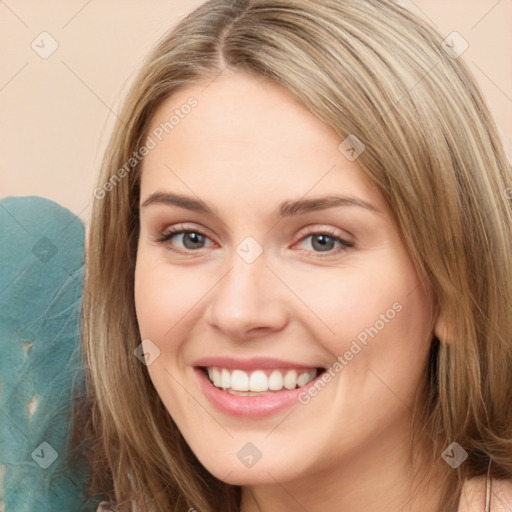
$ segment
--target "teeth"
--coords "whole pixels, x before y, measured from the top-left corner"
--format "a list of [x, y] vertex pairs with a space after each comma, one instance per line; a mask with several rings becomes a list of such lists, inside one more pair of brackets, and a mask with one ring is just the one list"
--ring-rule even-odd
[[[300, 374], [297, 378], [297, 384], [300, 388], [301, 387], [305, 385], [310, 381], [308, 372]], [[316, 377], [316, 373], [315, 371], [315, 375]]]
[[249, 381], [249, 391], [268, 391], [268, 379], [263, 371], [256, 371], [251, 374]]
[[305, 371], [275, 369], [271, 371], [259, 370], [254, 371], [250, 374], [242, 370], [231, 370], [223, 368], [209, 367], [207, 371], [210, 379], [216, 387], [236, 392], [240, 392], [239, 394], [251, 396], [253, 392], [281, 391], [283, 388], [289, 390], [304, 386], [310, 382], [317, 376], [317, 369], [312, 369]]
[[274, 370], [270, 375], [268, 379], [268, 389], [274, 391], [278, 391], [282, 389], [283, 385], [283, 378], [282, 373], [278, 370]]
[[248, 374], [244, 371], [240, 370], [233, 370], [231, 375], [231, 379], [230, 388], [237, 391], [249, 391], [249, 378]]
[[216, 368], [209, 368], [208, 370], [209, 376], [213, 383], [216, 387], [220, 387], [221, 385], [220, 374], [218, 369]]
[[222, 369], [221, 376], [221, 387], [224, 388], [229, 388], [230, 386], [231, 379], [229, 371], [225, 369]]
[[284, 387], [289, 390], [294, 389], [296, 389], [295, 388], [297, 384], [297, 374], [296, 370], [292, 370], [287, 372], [284, 378]]

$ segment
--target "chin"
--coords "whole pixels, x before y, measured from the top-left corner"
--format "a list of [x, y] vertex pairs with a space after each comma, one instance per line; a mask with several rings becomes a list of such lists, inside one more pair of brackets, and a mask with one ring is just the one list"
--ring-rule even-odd
[[263, 485], [268, 484], [275, 485], [276, 480], [283, 482], [289, 481], [299, 477], [299, 474], [303, 468], [299, 468], [298, 464], [294, 464], [289, 457], [286, 457], [281, 453], [275, 458], [265, 460], [261, 459], [249, 466], [249, 460], [245, 463], [236, 456], [236, 451], [227, 447], [226, 452], [233, 452], [236, 457], [222, 460], [213, 460], [214, 456], [209, 456], [208, 458], [198, 457], [200, 461], [207, 470], [210, 473], [218, 479], [231, 485]]

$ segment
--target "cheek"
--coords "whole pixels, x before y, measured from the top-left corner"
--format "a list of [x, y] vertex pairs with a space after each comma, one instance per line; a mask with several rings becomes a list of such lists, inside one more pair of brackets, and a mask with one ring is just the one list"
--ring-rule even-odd
[[138, 252], [135, 273], [135, 305], [141, 340], [149, 339], [158, 347], [160, 354], [147, 368], [148, 373], [158, 394], [173, 417], [186, 416], [186, 410], [193, 405], [189, 396], [182, 393], [182, 389], [178, 383], [182, 379], [178, 375], [180, 351], [180, 340], [185, 339], [190, 326], [188, 323], [193, 306], [199, 300], [200, 286], [190, 286], [190, 277], [184, 276], [180, 269], [170, 269], [168, 265], [156, 262], [154, 256], [143, 249]]
[[305, 308], [303, 318], [310, 318], [309, 325], [318, 325], [317, 334], [320, 339], [344, 340], [357, 337], [362, 332], [361, 339], [366, 331], [374, 325], [380, 331], [408, 332], [412, 335], [416, 327], [424, 328], [428, 321], [429, 303], [412, 264], [407, 260], [397, 258], [395, 254], [383, 254], [378, 258], [372, 258], [371, 262], [344, 268], [322, 269], [322, 272], [300, 273], [284, 270], [283, 280], [291, 284], [295, 293], [308, 307], [309, 313]]
[[155, 261], [143, 250], [138, 253], [135, 275], [135, 307], [141, 336], [158, 340], [163, 340], [166, 335], [174, 334], [188, 319], [188, 315], [192, 313], [193, 307], [207, 292], [207, 285], [202, 286], [192, 268], [185, 269], [171, 268], [163, 263]]
[[309, 317], [307, 324], [331, 355], [333, 361], [337, 361], [340, 355], [343, 359], [342, 363], [334, 368], [335, 374], [341, 371], [352, 389], [368, 390], [383, 387], [382, 391], [389, 394], [382, 382], [394, 390], [402, 390], [404, 401], [412, 398], [415, 388], [424, 371], [432, 330], [429, 300], [410, 260], [391, 254], [386, 258], [383, 253], [379, 260], [367, 265], [364, 270], [334, 269], [319, 280], [312, 275], [299, 280], [295, 277], [297, 295], [302, 298], [314, 315], [306, 314], [304, 318]]
[[165, 324], [169, 321], [165, 314], [166, 311], [173, 311], [176, 304], [172, 304], [172, 294], [168, 293], [167, 290], [172, 290], [173, 283], [162, 283], [158, 266], [153, 266], [148, 263], [143, 253], [139, 253], [135, 271], [135, 305], [137, 317], [142, 338], [152, 338], [163, 329]]
[[[432, 328], [428, 298], [412, 265], [388, 266], [386, 274], [372, 274], [370, 271], [353, 291], [352, 296], [353, 301], [344, 301], [342, 307], [347, 321], [345, 325], [340, 320], [335, 327], [344, 333], [343, 348], [352, 359], [346, 370], [352, 387], [375, 394], [379, 397], [375, 404], [376, 411], [381, 405], [401, 407], [403, 403], [412, 404], [418, 384], [424, 374], [427, 356], [429, 351]], [[354, 357], [350, 353], [358, 350], [357, 346], [361, 349]]]

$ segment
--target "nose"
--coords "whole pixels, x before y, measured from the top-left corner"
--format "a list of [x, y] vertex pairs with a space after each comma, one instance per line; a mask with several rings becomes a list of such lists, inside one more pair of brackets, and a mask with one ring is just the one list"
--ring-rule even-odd
[[289, 320], [289, 309], [286, 302], [284, 287], [276, 277], [274, 273], [267, 268], [264, 253], [251, 263], [247, 263], [234, 252], [229, 270], [213, 289], [210, 295], [210, 302], [207, 314], [208, 321], [211, 326], [233, 340], [243, 340], [276, 332], [284, 328]]

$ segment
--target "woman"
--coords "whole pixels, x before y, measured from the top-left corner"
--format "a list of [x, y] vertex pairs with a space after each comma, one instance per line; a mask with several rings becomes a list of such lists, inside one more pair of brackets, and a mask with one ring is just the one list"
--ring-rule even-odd
[[193, 511], [423, 511], [509, 510], [512, 505], [512, 354], [511, 171], [492, 118], [467, 68], [432, 29], [393, 2], [372, 0], [267, 0], [241, 1], [211, 0], [200, 6], [165, 37], [148, 58], [130, 92], [107, 151], [95, 198], [88, 245], [83, 323], [89, 399], [83, 407], [92, 492], [101, 493], [116, 510]]

